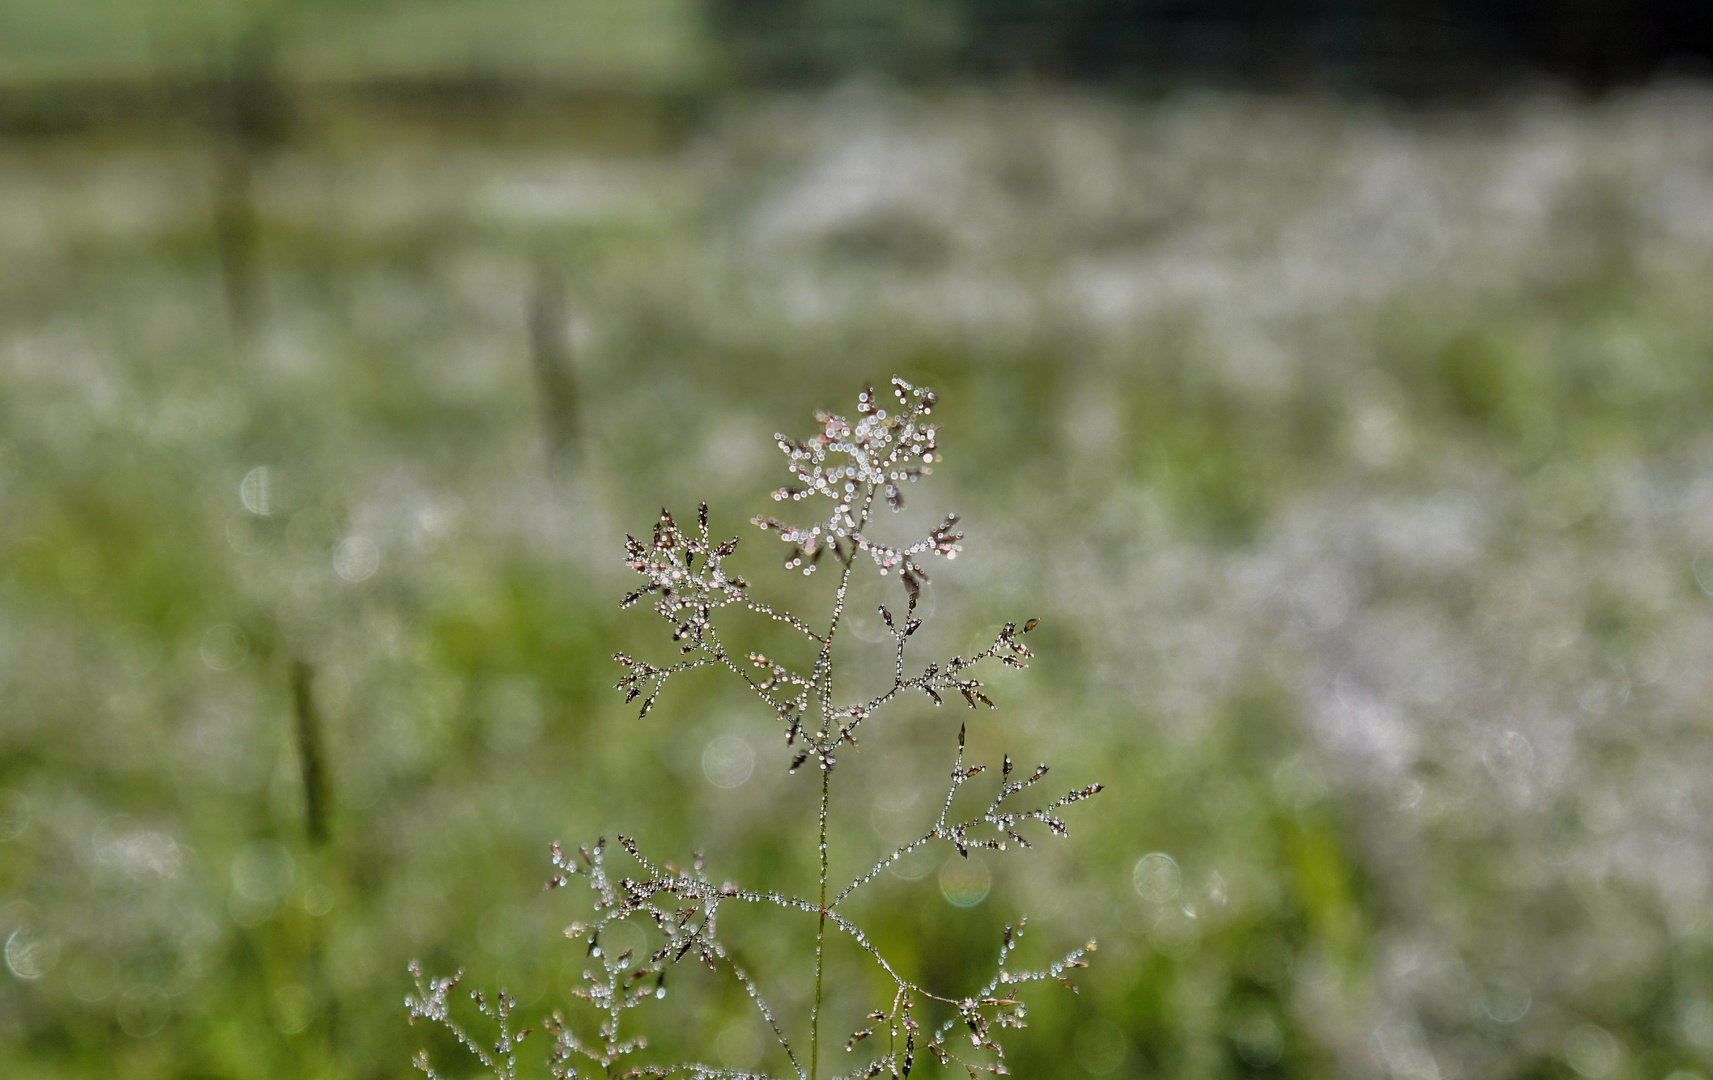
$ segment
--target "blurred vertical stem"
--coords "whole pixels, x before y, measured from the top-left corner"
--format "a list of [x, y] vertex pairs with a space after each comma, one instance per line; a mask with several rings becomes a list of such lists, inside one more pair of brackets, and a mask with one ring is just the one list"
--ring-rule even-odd
[[[291, 690], [305, 806], [305, 831], [312, 848], [319, 852], [326, 849], [331, 834], [328, 811], [326, 753], [320, 714], [314, 698], [314, 667], [303, 658], [293, 660], [291, 671]], [[325, 944], [319, 917], [311, 912], [311, 931], [307, 950], [312, 979], [324, 1014], [322, 1057], [324, 1069], [333, 1061], [337, 1042], [338, 1003], [329, 986], [324, 963]], [[318, 859], [325, 875], [328, 860]]]
[[251, 152], [227, 139], [219, 148], [214, 174], [213, 193], [214, 232], [223, 288], [231, 321], [235, 330], [246, 333], [255, 321], [255, 273], [257, 224], [254, 203]]
[[289, 126], [288, 98], [276, 74], [274, 38], [270, 28], [263, 24], [253, 29], [231, 54], [224, 70], [211, 84], [209, 121], [219, 142], [211, 187], [214, 236], [230, 317], [237, 332], [248, 333], [257, 317], [257, 275], [259, 224], [256, 208], [254, 176], [257, 160], [285, 139]]
[[568, 334], [566, 301], [562, 285], [550, 271], [539, 270], [534, 292], [529, 303], [528, 322], [532, 364], [541, 402], [543, 430], [550, 463], [556, 467], [568, 462], [574, 452], [578, 430], [578, 394], [573, 368], [572, 345]]
[[324, 750], [319, 716], [313, 697], [314, 669], [308, 662], [298, 658], [292, 664], [292, 687], [297, 737], [305, 799], [307, 837], [317, 847], [326, 843], [328, 832], [325, 783]]

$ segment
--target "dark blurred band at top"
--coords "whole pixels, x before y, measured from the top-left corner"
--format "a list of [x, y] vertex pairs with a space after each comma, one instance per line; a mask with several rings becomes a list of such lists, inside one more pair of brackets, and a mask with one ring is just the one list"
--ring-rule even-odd
[[[1592, 94], [1667, 77], [1702, 77], [1713, 71], [1713, 4], [1665, 0], [840, 0], [143, 0], [117, 4], [109, 0], [0, 0], [0, 131], [63, 130], [96, 123], [191, 115], [213, 104], [221, 117], [239, 108], [281, 118], [287, 99], [384, 100], [440, 113], [607, 100], [685, 101], [730, 89], [817, 86], [866, 76], [912, 85], [991, 80], [1081, 83], [1147, 95], [1189, 87], [1428, 98], [1477, 96], [1542, 81]], [[270, 127], [240, 120], [245, 131]]]
[[869, 0], [711, 0], [709, 19], [743, 81], [816, 81], [863, 69], [879, 69], [904, 78], [1028, 75], [1070, 81], [1116, 84], [1144, 90], [1208, 84], [1263, 90], [1330, 89], [1409, 95], [1458, 94], [1504, 88], [1523, 78], [1544, 76], [1593, 93], [1666, 75], [1701, 75], [1713, 69], [1713, 5], [1657, 0], [1085, 0], [952, 0], [937, 4], [900, 4]]

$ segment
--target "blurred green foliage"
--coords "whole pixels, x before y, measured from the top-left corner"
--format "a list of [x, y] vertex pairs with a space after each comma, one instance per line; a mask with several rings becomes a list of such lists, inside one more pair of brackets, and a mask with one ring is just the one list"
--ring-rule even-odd
[[[626, 152], [567, 143], [564, 128], [436, 131], [353, 112], [264, 147], [177, 137], [12, 141], [0, 162], [0, 780], [0, 1071], [11, 1077], [399, 1076], [418, 1045], [456, 1052], [403, 1022], [406, 960], [518, 993], [527, 1017], [560, 1007], [580, 968], [558, 929], [581, 914], [573, 892], [542, 893], [547, 846], [625, 830], [657, 853], [706, 848], [713, 876], [797, 891], [813, 876], [812, 794], [764, 717], [716, 679], [684, 684], [641, 723], [611, 690], [613, 650], [660, 658], [671, 646], [647, 613], [619, 614], [621, 536], [705, 498], [764, 596], [807, 604], [827, 585], [779, 573], [776, 550], [744, 525], [782, 479], [770, 441], [894, 371], [939, 390], [946, 465], [913, 495], [912, 515], [962, 511], [969, 551], [934, 575], [931, 644], [954, 652], [1002, 620], [1040, 615], [1035, 668], [997, 682], [998, 712], [971, 720], [976, 752], [1048, 760], [1067, 784], [1107, 783], [1061, 842], [991, 864], [993, 893], [968, 911], [943, 901], [932, 872], [891, 879], [868, 901], [877, 939], [937, 984], [975, 986], [1004, 924], [1027, 912], [1038, 957], [1092, 933], [1102, 943], [1076, 994], [1039, 993], [1011, 1065], [1018, 1076], [1654, 1076], [1708, 1065], [1713, 1036], [1701, 805], [1707, 795], [1708, 493], [1710, 147], [1704, 95], [1661, 92], [1586, 108], [1539, 100], [1426, 117], [1248, 98], [1185, 98], [1146, 108], [1085, 97], [964, 92], [917, 100], [861, 90], [719, 103], [682, 143], [616, 139]], [[957, 717], [923, 707], [851, 758], [834, 850], [853, 873], [885, 848], [891, 807], [929, 811]], [[687, 971], [658, 1010], [660, 1047], [743, 1064], [759, 1052], [740, 992]], [[800, 1021], [808, 928], [764, 920], [732, 928], [739, 952]], [[754, 776], [729, 790], [703, 776], [703, 747], [723, 733], [755, 748]], [[842, 1015], [870, 1008], [856, 956], [839, 957], [833, 999]], [[311, 835], [305, 777], [322, 774], [328, 835]], [[1159, 883], [1137, 876], [1149, 854], [1172, 857]], [[544, 407], [557, 370], [575, 397]]]
[[706, 80], [709, 60], [695, 0], [144, 0], [134, 3], [88, 0], [49, 4], [8, 0], [0, 6], [0, 89], [40, 82], [102, 84], [203, 79], [258, 63], [291, 80], [306, 83], [476, 79], [548, 82], [631, 93], [683, 89]]

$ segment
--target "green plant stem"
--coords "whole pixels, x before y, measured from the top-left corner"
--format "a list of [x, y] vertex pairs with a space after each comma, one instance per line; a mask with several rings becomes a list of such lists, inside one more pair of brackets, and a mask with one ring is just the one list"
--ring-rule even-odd
[[820, 912], [817, 933], [814, 1003], [811, 1019], [811, 1040], [809, 1080], [816, 1080], [818, 1064], [819, 1024], [822, 996], [824, 962], [823, 958], [824, 936], [827, 914], [826, 895], [828, 875], [827, 825], [830, 779], [830, 770], [823, 767], [819, 823], [819, 902]]
[[[824, 967], [824, 937], [827, 918], [828, 847], [827, 834], [830, 782], [830, 762], [821, 760], [822, 785], [819, 815], [819, 916], [817, 930], [814, 1002], [811, 1017], [811, 1036], [809, 1080], [817, 1080], [820, 1017]], [[831, 660], [833, 644], [843, 613], [856, 554], [855, 549], [843, 563], [830, 624], [822, 645], [814, 681], [822, 687], [822, 706], [821, 735], [823, 740], [831, 734], [832, 682]], [[858, 528], [866, 523], [875, 494], [875, 486], [869, 483], [858, 519]]]

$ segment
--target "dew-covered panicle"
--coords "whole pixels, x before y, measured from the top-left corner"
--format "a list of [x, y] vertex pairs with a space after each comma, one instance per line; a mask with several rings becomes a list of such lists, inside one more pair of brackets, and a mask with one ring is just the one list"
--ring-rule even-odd
[[[747, 974], [716, 937], [720, 904], [732, 900], [790, 906], [790, 899], [774, 894], [749, 893], [728, 882], [716, 885], [707, 878], [703, 856], [696, 852], [688, 868], [648, 860], [630, 838], [620, 835], [618, 843], [635, 872], [614, 878], [608, 871], [609, 853], [604, 839], [570, 857], [556, 844], [551, 857], [559, 873], [547, 881], [548, 888], [563, 887], [574, 876], [583, 876], [592, 895], [592, 918], [567, 926], [565, 936], [580, 943], [590, 962], [573, 994], [601, 1014], [594, 1035], [579, 1036], [571, 1023], [557, 1012], [545, 1024], [555, 1040], [550, 1066], [555, 1077], [634, 1075], [738, 1078], [760, 1076], [693, 1062], [655, 1064], [619, 1069], [620, 1062], [648, 1045], [643, 1036], [624, 1036], [625, 1014], [646, 1002], [667, 998], [669, 969], [688, 958], [729, 974], [741, 984], [774, 1033], [788, 1059], [795, 1065], [795, 1055], [771, 1010]], [[602, 944], [602, 934], [618, 921], [642, 928], [652, 945], [644, 956], [627, 949], [615, 955]]]
[[[959, 698], [970, 709], [995, 707], [978, 673], [988, 663], [1024, 668], [1034, 654], [1021, 640], [1038, 622], [1007, 623], [982, 651], [912, 667], [907, 655], [918, 630], [922, 554], [956, 557], [963, 539], [952, 516], [918, 542], [899, 549], [871, 541], [864, 533], [877, 502], [901, 509], [903, 485], [926, 475], [938, 454], [933, 392], [894, 378], [890, 412], [868, 387], [859, 398], [856, 420], [817, 412], [820, 432], [804, 442], [778, 437], [795, 483], [774, 493], [777, 500], [829, 499], [829, 516], [802, 528], [756, 519], [791, 545], [786, 567], [812, 573], [830, 551], [839, 579], [831, 610], [818, 622], [775, 610], [750, 596], [748, 583], [723, 569], [738, 540], [714, 541], [705, 504], [687, 530], [664, 508], [648, 542], [627, 537], [626, 563], [647, 580], [620, 607], [653, 597], [656, 612], [670, 623], [678, 658], [657, 664], [616, 653], [626, 671], [617, 684], [645, 718], [672, 676], [700, 666], [723, 667], [744, 681], [781, 723], [791, 772], [812, 760], [822, 781], [818, 813], [803, 822], [805, 833], [819, 832], [819, 875], [813, 896], [757, 891], [710, 879], [700, 853], [685, 867], [653, 860], [622, 834], [611, 852], [603, 839], [570, 855], [554, 844], [549, 890], [583, 879], [591, 905], [589, 917], [565, 928], [588, 961], [573, 994], [589, 1008], [584, 1020], [555, 1013], [543, 1022], [553, 1041], [547, 1070], [561, 1080], [688, 1077], [694, 1080], [820, 1080], [823, 937], [843, 935], [873, 963], [888, 994], [844, 1045], [845, 1053], [868, 1060], [840, 1078], [907, 1077], [925, 1060], [962, 1067], [971, 1076], [1006, 1074], [1001, 1032], [1024, 1025], [1026, 1009], [1015, 991], [1026, 984], [1054, 979], [1071, 987], [1066, 973], [1082, 966], [1093, 942], [1040, 969], [1016, 969], [1010, 962], [1023, 925], [1005, 931], [994, 976], [976, 996], [949, 996], [901, 974], [864, 931], [841, 913], [841, 904], [907, 853], [937, 844], [967, 857], [972, 848], [1003, 852], [1032, 846], [1026, 828], [1051, 837], [1068, 833], [1059, 811], [1102, 790], [1095, 783], [1035, 805], [1021, 805], [1047, 772], [1045, 764], [1023, 776], [1005, 755], [996, 785], [980, 812], [953, 814], [960, 793], [988, 769], [966, 763], [966, 725], [959, 725], [945, 799], [919, 835], [834, 892], [828, 885], [829, 790], [838, 752], [856, 748], [859, 729], [911, 690], [939, 704]], [[636, 1019], [666, 997], [673, 967], [688, 960], [735, 980], [772, 1033], [789, 1074], [748, 1073], [691, 1061], [651, 1061]], [[720, 913], [730, 903], [816, 920], [814, 992], [807, 1024], [778, 1014], [719, 936]], [[874, 697], [846, 701], [835, 694], [836, 643], [852, 574], [861, 568], [900, 580], [902, 607], [878, 607], [893, 642], [893, 683]], [[413, 1016], [445, 1025], [498, 1080], [513, 1080], [517, 1036], [509, 1034], [510, 999], [502, 995], [493, 1009], [478, 995], [478, 1009], [501, 1029], [491, 1050], [467, 1037], [448, 1015], [447, 996], [457, 977], [424, 983], [415, 965], [419, 995], [406, 1001]], [[805, 671], [757, 651], [729, 652], [716, 621], [733, 605], [763, 615], [813, 644], [815, 659]], [[602, 942], [616, 922], [644, 931], [646, 951], [612, 954]], [[952, 1017], [929, 1032], [919, 1016], [924, 1007]]]
[[635, 661], [623, 654], [614, 654], [614, 660], [632, 669], [617, 685], [626, 690], [627, 703], [646, 693], [639, 715], [646, 716], [667, 678], [683, 670], [717, 662], [721, 650], [713, 646], [711, 615], [718, 608], [744, 601], [747, 581], [724, 573], [723, 561], [737, 547], [737, 537], [715, 545], [709, 533], [707, 505], [699, 506], [697, 529], [686, 533], [664, 507], [654, 527], [651, 543], [627, 535], [626, 550], [628, 566], [649, 579], [647, 584], [623, 597], [620, 608], [628, 608], [648, 596], [655, 596], [655, 611], [674, 625], [672, 640], [679, 643], [680, 654], [707, 653], [702, 657], [661, 668]]
[[895, 511], [904, 508], [903, 486], [929, 474], [938, 455], [937, 426], [925, 422], [937, 401], [933, 392], [895, 377], [890, 383], [897, 408], [889, 413], [876, 399], [874, 388], [868, 386], [859, 397], [857, 421], [821, 411], [815, 415], [823, 430], [802, 442], [781, 434], [775, 437], [796, 481], [773, 492], [774, 500], [796, 502], [822, 496], [833, 504], [826, 517], [806, 526], [791, 526], [769, 517], [757, 517], [754, 523], [765, 530], [774, 530], [789, 547], [785, 565], [812, 574], [827, 551], [846, 564], [857, 551], [866, 552], [883, 575], [897, 571], [913, 595], [927, 577], [916, 557], [929, 552], [954, 559], [963, 537], [955, 528], [958, 518], [950, 516], [924, 539], [901, 549], [878, 543], [864, 535], [869, 516], [877, 497]]

